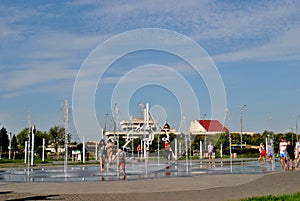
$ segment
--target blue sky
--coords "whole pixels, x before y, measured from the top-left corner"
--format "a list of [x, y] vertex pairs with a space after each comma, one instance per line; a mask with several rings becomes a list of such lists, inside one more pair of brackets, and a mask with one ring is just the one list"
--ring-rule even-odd
[[[240, 130], [240, 109], [243, 104], [247, 105], [243, 110], [244, 130], [259, 132], [270, 129], [277, 132], [295, 131], [296, 118], [300, 113], [300, 85], [299, 81], [300, 65], [300, 5], [299, 1], [168, 1], [32, 1], [8, 1], [2, 0], [0, 6], [0, 123], [11, 132], [17, 134], [24, 128], [28, 126], [27, 115], [30, 114], [31, 123], [36, 125], [39, 130], [46, 131], [54, 125], [63, 125], [62, 101], [68, 99], [72, 105], [74, 83], [80, 70], [89, 56], [99, 45], [117, 35], [136, 29], [153, 28], [170, 30], [183, 35], [195, 41], [211, 57], [222, 80], [226, 96], [226, 106], [230, 112], [230, 126], [232, 131]], [[223, 111], [216, 111], [222, 114], [214, 116], [211, 111], [211, 88], [181, 59], [174, 55], [158, 51], [145, 50], [128, 54], [113, 63], [99, 81], [95, 96], [96, 115], [100, 128], [104, 126], [105, 113], [109, 114], [108, 127], [111, 127], [111, 107], [121, 99], [112, 101], [112, 95], [119, 82], [124, 86], [130, 86], [129, 82], [150, 78], [157, 78], [153, 85], [140, 86], [130, 98], [128, 109], [131, 116], [140, 116], [139, 103], [150, 102], [150, 106], [163, 123], [166, 119], [174, 127], [179, 129], [184, 116], [188, 122], [195, 118], [201, 119], [206, 113], [206, 118], [217, 118], [223, 121], [222, 117]], [[169, 80], [174, 86], [178, 82], [170, 79], [177, 76], [186, 79], [195, 94], [200, 112], [198, 116], [179, 109], [181, 101], [176, 93], [182, 93], [156, 85], [162, 80]], [[79, 133], [80, 137], [85, 135], [89, 139], [98, 139], [100, 130], [87, 130], [86, 133]], [[124, 108], [119, 107], [119, 119], [128, 118]], [[136, 72], [140, 73], [138, 77], [132, 78]], [[89, 122], [89, 119], [84, 119], [82, 123]]]

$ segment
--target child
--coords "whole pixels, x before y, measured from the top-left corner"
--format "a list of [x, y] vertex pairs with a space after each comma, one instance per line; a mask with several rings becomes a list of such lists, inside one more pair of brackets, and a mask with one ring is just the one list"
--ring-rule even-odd
[[106, 155], [105, 150], [105, 145], [106, 147], [105, 142], [103, 139], [101, 139], [98, 146], [99, 147], [98, 154], [100, 162], [100, 171], [102, 172], [104, 171], [105, 155]]
[[274, 152], [273, 154], [273, 148], [270, 142], [268, 144], [267, 151], [267, 155], [268, 159], [272, 164], [273, 162], [273, 156]]
[[118, 153], [116, 154], [118, 162], [117, 163], [117, 168], [118, 172], [121, 165], [122, 170], [124, 174], [124, 176], [126, 176], [125, 167], [125, 156], [126, 158], [125, 152], [121, 149], [123, 148], [119, 148]]
[[262, 161], [261, 162], [261, 164], [264, 165], [265, 161], [266, 151], [263, 143], [261, 143], [259, 149], [260, 155], [258, 159], [258, 162]]

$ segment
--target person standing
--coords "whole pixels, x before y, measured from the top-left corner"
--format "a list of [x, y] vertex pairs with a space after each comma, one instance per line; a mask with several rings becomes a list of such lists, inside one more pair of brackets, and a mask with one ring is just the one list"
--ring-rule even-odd
[[106, 145], [107, 154], [108, 158], [108, 165], [110, 165], [111, 161], [112, 163], [113, 149], [113, 144], [111, 140], [108, 140], [107, 144]]
[[213, 160], [214, 158], [214, 147], [212, 143], [213, 142], [209, 142], [208, 147], [208, 156], [209, 160]]
[[262, 161], [261, 162], [261, 164], [264, 165], [265, 161], [266, 151], [263, 143], [260, 143], [260, 145], [259, 149], [260, 155], [258, 159], [258, 162]]
[[282, 138], [280, 143], [279, 144], [279, 150], [281, 165], [283, 169], [286, 165], [286, 161], [287, 153], [286, 154], [287, 145], [286, 141]]
[[106, 155], [105, 153], [105, 149], [106, 145], [104, 139], [101, 139], [99, 143], [98, 150], [99, 150], [98, 153], [100, 164], [100, 171], [102, 172], [104, 171], [105, 155]]
[[267, 149], [267, 157], [269, 161], [269, 162], [273, 163], [273, 158], [274, 152], [273, 147], [269, 141]]
[[296, 144], [295, 149], [295, 169], [299, 170], [300, 155], [300, 138]]
[[287, 143], [287, 161], [288, 159], [287, 164], [287, 166], [290, 166], [285, 168], [291, 170], [293, 169], [293, 162], [295, 158], [294, 147], [289, 140]]
[[121, 167], [125, 178], [126, 174], [125, 167], [126, 160], [125, 162], [126, 155], [124, 151], [123, 152], [122, 148], [119, 148], [119, 149], [116, 155], [117, 157], [117, 161], [118, 159], [117, 164], [117, 170], [118, 172], [121, 165]]
[[170, 144], [168, 140], [165, 141], [165, 145], [166, 159], [168, 160], [172, 160], [172, 153]]
[[138, 162], [142, 161], [141, 160], [141, 146], [139, 143], [137, 147], [138, 157]]

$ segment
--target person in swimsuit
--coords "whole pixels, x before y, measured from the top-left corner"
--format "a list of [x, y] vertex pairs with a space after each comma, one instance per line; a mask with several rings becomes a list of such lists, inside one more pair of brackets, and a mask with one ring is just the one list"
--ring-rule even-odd
[[260, 155], [258, 159], [258, 162], [262, 161], [261, 162], [261, 164], [264, 165], [265, 161], [266, 151], [263, 143], [260, 143], [260, 145], [259, 149]]
[[126, 155], [124, 151], [123, 152], [122, 148], [119, 148], [118, 153], [116, 155], [118, 161], [117, 162], [117, 171], [119, 171], [120, 166], [121, 166], [124, 176], [126, 176], [125, 166], [126, 160], [125, 162]]
[[286, 166], [287, 158], [286, 159], [287, 155], [286, 150], [287, 149], [287, 145], [286, 141], [282, 138], [280, 143], [279, 144], [279, 150], [281, 165], [283, 168]]

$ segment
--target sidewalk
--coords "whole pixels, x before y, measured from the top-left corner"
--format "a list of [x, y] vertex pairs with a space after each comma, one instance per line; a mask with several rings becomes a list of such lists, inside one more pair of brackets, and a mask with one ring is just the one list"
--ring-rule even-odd
[[117, 200], [139, 201], [140, 200], [147, 201], [170, 200], [174, 201], [189, 200], [237, 200], [241, 198], [254, 196], [269, 195], [289, 194], [300, 191], [299, 185], [300, 177], [300, 172], [295, 171], [289, 172], [279, 172], [267, 174], [230, 174], [208, 175], [203, 175], [191, 177], [183, 177], [165, 178], [117, 181], [81, 182], [73, 182], [21, 183], [0, 182], [0, 200], [18, 200], [22, 199], [29, 200], [106, 200], [112, 201]]

